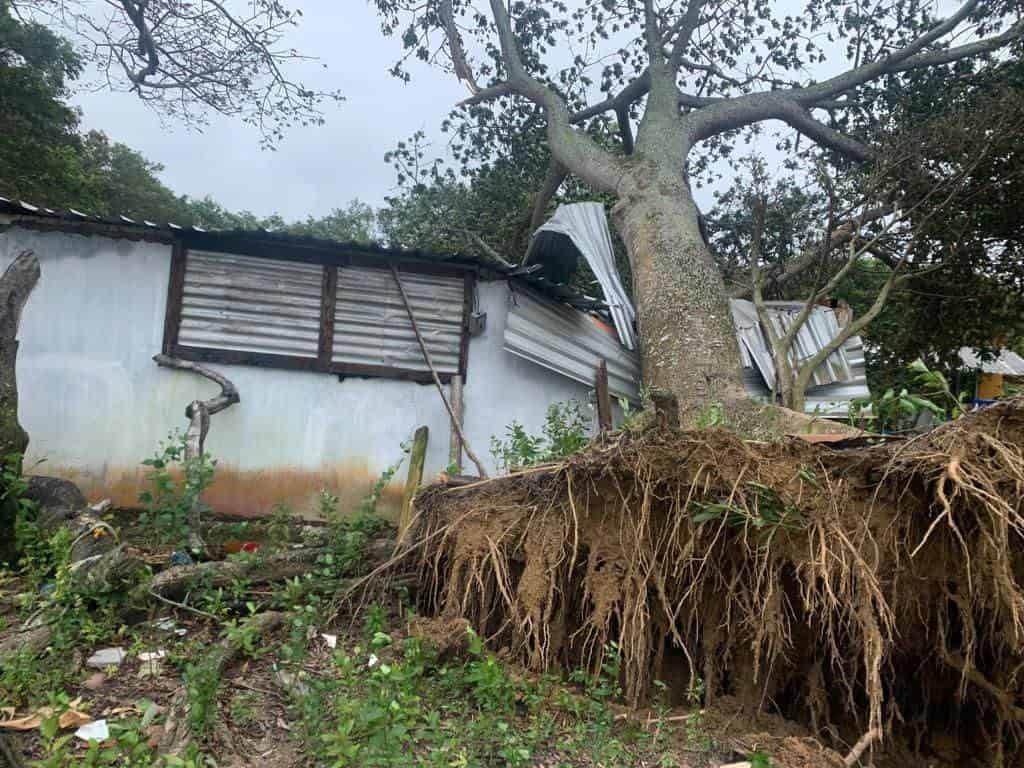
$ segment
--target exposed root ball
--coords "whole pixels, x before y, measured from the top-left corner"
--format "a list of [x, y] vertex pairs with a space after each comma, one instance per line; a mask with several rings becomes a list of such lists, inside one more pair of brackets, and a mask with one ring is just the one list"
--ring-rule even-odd
[[657, 430], [598, 443], [571, 460], [466, 487], [433, 486], [416, 499], [424, 609], [445, 619], [465, 618], [492, 647], [506, 649], [535, 669], [581, 664], [596, 671], [614, 643], [620, 653], [625, 694], [633, 703], [644, 700], [655, 678], [668, 682], [679, 698], [702, 686], [706, 699], [733, 695], [748, 707], [781, 713], [805, 723], [820, 736], [850, 745], [873, 727], [898, 736], [916, 750], [938, 752], [933, 734], [951, 734], [964, 766], [972, 755], [988, 765], [1024, 765], [1024, 740], [1024, 402], [1013, 401], [973, 414], [907, 442], [845, 451], [795, 440], [782, 444], [745, 443], [729, 432]]

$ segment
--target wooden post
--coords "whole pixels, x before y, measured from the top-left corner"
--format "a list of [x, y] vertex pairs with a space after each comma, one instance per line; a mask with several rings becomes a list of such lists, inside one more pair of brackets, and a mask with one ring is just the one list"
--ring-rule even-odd
[[[454, 418], [451, 428], [450, 438], [449, 465], [456, 467], [456, 474], [461, 474], [462, 462], [462, 444], [460, 433], [463, 420], [463, 381], [460, 375], [455, 374], [451, 376], [449, 384], [451, 405]], [[454, 421], [458, 421], [457, 426]]]
[[421, 484], [429, 433], [428, 427], [424, 425], [418, 428], [415, 433], [410, 454], [409, 467], [400, 515], [398, 530], [398, 543], [401, 544], [412, 521], [412, 503], [416, 492]]
[[472, 450], [461, 429], [461, 425], [455, 416], [448, 398], [445, 393], [436, 369], [433, 364], [432, 357], [420, 331], [414, 312], [396, 267], [392, 262], [390, 268], [409, 318], [412, 329], [416, 337], [425, 361], [432, 375], [435, 384], [451, 420], [453, 428], [458, 430], [462, 445], [467, 455], [475, 465], [481, 478], [487, 478], [487, 473], [482, 463]]
[[602, 358], [597, 369], [595, 383], [599, 430], [603, 432], [611, 431], [613, 424], [612, 405], [609, 390], [607, 364]]

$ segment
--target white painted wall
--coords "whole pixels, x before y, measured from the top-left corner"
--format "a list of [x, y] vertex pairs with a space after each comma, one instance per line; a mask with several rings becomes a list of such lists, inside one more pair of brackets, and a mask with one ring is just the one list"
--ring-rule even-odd
[[[78, 482], [90, 497], [111, 496], [117, 504], [132, 505], [145, 480], [141, 462], [173, 428], [184, 426], [183, 408], [190, 400], [212, 396], [218, 387], [194, 375], [158, 368], [151, 358], [161, 349], [170, 259], [170, 245], [13, 228], [0, 232], [0, 270], [27, 248], [39, 257], [42, 276], [22, 315], [18, 364], [19, 418], [31, 437], [28, 461], [45, 460], [34, 472], [61, 475]], [[340, 382], [336, 375], [241, 366], [211, 365], [235, 382], [243, 401], [213, 417], [206, 448], [221, 462], [208, 501], [218, 510], [241, 514], [264, 514], [275, 502], [286, 501], [297, 511], [313, 512], [317, 488], [329, 487], [353, 505], [386, 467], [401, 456], [400, 446], [420, 424], [431, 428], [425, 475], [432, 477], [447, 465], [449, 432], [447, 414], [434, 386], [394, 380], [349, 378]], [[502, 350], [502, 339], [508, 304], [508, 288], [504, 282], [479, 283], [479, 308], [487, 313], [486, 331], [470, 341], [465, 400], [465, 432], [476, 453], [493, 469], [489, 441], [514, 419], [538, 432], [549, 403], [575, 398], [587, 404], [588, 388]], [[386, 499], [393, 508], [402, 483], [395, 482]]]

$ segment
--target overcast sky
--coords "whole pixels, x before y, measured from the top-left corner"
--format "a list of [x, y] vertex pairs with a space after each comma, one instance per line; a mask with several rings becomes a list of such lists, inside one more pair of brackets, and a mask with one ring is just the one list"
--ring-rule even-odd
[[[302, 23], [288, 35], [287, 44], [321, 60], [298, 68], [293, 74], [315, 90], [340, 90], [348, 100], [325, 106], [325, 126], [291, 129], [275, 151], [261, 150], [258, 131], [235, 118], [214, 117], [202, 133], [163, 119], [128, 93], [80, 92], [74, 100], [83, 108], [86, 127], [99, 129], [165, 166], [163, 179], [175, 192], [199, 198], [209, 195], [232, 210], [246, 209], [260, 215], [279, 213], [287, 219], [320, 216], [356, 197], [377, 207], [394, 191], [395, 177], [383, 154], [419, 129], [425, 131], [439, 154], [445, 140], [438, 127], [453, 105], [467, 94], [465, 88], [450, 74], [424, 66], [412, 66], [413, 82], [406, 84], [387, 73], [402, 52], [400, 40], [381, 35], [377, 14], [367, 0], [292, 0], [291, 7], [302, 8]], [[814, 74], [827, 77], [843, 66], [841, 48]], [[758, 150], [774, 165], [781, 159], [768, 138], [759, 141]], [[777, 12], [799, 12], [803, 0], [778, 0]], [[704, 209], [712, 203], [709, 190], [697, 190], [698, 201]]]
[[410, 85], [401, 82], [386, 72], [400, 54], [400, 41], [382, 36], [376, 16], [364, 0], [299, 0], [291, 5], [303, 9], [301, 25], [289, 34], [289, 43], [304, 53], [319, 56], [326, 68], [312, 64], [298, 69], [308, 86], [322, 90], [340, 89], [348, 100], [325, 108], [326, 126], [292, 129], [275, 152], [260, 150], [258, 131], [233, 118], [214, 118], [201, 134], [165, 120], [127, 93], [79, 93], [74, 100], [83, 109], [86, 128], [99, 129], [166, 167], [162, 179], [177, 193], [199, 198], [208, 194], [230, 209], [247, 209], [262, 215], [277, 212], [290, 219], [323, 214], [357, 197], [378, 207], [393, 190], [395, 175], [382, 156], [400, 140], [421, 129], [438, 138], [441, 119], [467, 91], [451, 75], [421, 67]]

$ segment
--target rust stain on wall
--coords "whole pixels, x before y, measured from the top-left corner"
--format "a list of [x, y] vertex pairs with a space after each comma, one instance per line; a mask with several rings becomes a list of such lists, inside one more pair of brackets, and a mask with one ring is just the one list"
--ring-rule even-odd
[[[319, 495], [322, 488], [340, 497], [340, 512], [354, 512], [363, 498], [371, 491], [379, 477], [363, 462], [353, 461], [321, 466], [316, 469], [281, 467], [257, 470], [242, 470], [223, 464], [217, 465], [212, 483], [204, 494], [203, 500], [215, 513], [241, 517], [257, 517], [269, 515], [275, 504], [286, 503], [294, 513], [309, 519], [318, 519]], [[76, 483], [91, 502], [109, 497], [114, 506], [129, 508], [139, 507], [139, 494], [147, 488], [148, 467], [110, 467], [100, 472], [67, 466], [46, 465], [41, 468], [41, 473], [61, 477]], [[402, 499], [403, 483], [397, 474], [395, 480], [384, 490], [377, 508], [378, 513], [389, 519], [397, 519]]]

